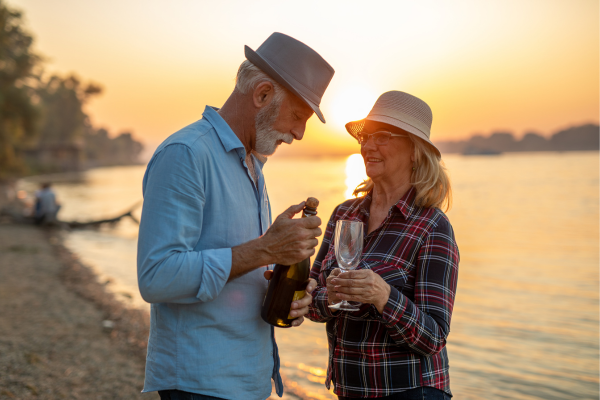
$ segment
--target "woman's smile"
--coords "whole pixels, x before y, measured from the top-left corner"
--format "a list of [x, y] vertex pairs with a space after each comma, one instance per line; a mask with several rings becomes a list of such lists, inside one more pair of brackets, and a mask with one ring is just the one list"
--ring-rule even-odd
[[381, 169], [385, 167], [384, 159], [380, 156], [379, 157], [375, 156], [363, 156], [365, 167], [365, 171], [370, 178], [374, 178], [372, 177], [381, 174]]
[[367, 163], [379, 163], [383, 161], [383, 159], [379, 158], [371, 157], [367, 157], [366, 160]]

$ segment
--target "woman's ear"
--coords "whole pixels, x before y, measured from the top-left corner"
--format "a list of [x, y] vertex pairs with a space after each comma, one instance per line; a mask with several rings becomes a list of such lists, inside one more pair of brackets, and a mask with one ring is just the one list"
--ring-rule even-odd
[[255, 88], [253, 92], [253, 103], [256, 108], [261, 109], [268, 105], [274, 97], [275, 91], [274, 87], [272, 83], [267, 81], [265, 81], [258, 84]]

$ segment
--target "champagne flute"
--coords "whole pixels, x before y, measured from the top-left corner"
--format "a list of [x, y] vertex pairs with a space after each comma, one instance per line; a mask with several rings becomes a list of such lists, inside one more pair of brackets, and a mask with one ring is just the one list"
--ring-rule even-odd
[[[341, 220], [337, 220], [335, 230], [335, 243], [334, 241], [335, 254], [339, 268], [344, 272], [355, 269], [358, 265], [361, 258], [363, 247], [363, 223], [359, 221]], [[360, 309], [345, 300], [344, 301], [328, 306], [333, 309], [348, 311], [356, 311]]]

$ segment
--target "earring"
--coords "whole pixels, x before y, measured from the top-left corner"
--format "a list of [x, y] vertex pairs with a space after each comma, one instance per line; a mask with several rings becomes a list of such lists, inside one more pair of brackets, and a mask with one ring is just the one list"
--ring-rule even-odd
[[412, 171], [415, 171], [416, 169], [415, 165], [413, 162]]

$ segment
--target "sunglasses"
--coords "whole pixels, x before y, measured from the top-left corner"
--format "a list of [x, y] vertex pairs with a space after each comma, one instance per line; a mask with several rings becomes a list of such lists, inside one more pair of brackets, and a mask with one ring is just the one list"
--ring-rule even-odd
[[369, 137], [372, 137], [376, 145], [387, 145], [391, 137], [408, 137], [408, 135], [402, 134], [397, 134], [386, 131], [379, 131], [370, 134], [368, 133], [362, 132], [357, 135], [358, 142], [361, 146], [366, 145], [367, 141], [368, 141]]

